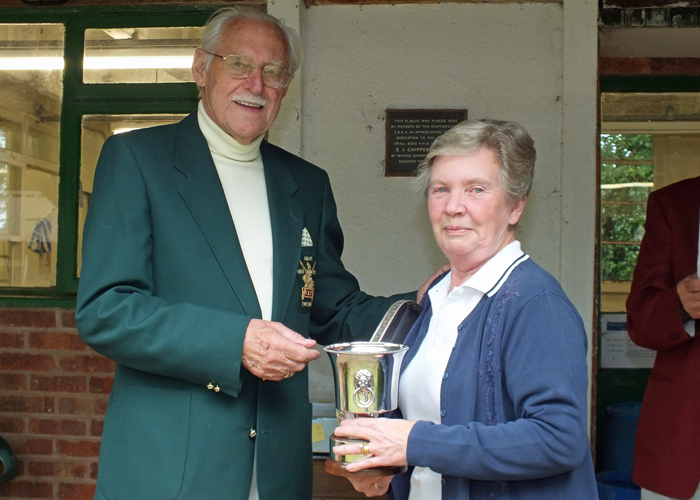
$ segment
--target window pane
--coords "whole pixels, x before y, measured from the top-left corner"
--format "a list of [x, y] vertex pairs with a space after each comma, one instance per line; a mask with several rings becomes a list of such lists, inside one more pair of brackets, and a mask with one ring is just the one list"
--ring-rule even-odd
[[602, 93], [601, 98], [601, 115], [600, 160], [600, 236], [601, 244], [600, 259], [601, 285], [600, 312], [623, 312], [644, 229], [647, 199], [651, 191], [686, 178], [700, 175], [700, 93]]
[[63, 47], [64, 27], [59, 24], [0, 24], [0, 286], [19, 287], [50, 287], [56, 285], [56, 244], [58, 207], [59, 124], [62, 90]]
[[79, 226], [77, 257], [78, 266], [76, 274], [79, 278], [82, 260], [82, 237], [85, 220], [90, 202], [95, 171], [101, 149], [107, 138], [115, 134], [124, 133], [137, 129], [178, 122], [187, 115], [182, 114], [134, 115], [85, 115], [82, 120], [80, 181], [81, 189], [79, 201], [79, 212], [78, 216]]
[[130, 28], [108, 29], [88, 29], [85, 33], [85, 50], [83, 79], [85, 83], [148, 83], [193, 82], [191, 67], [194, 51], [200, 44], [201, 27], [169, 27], [167, 28]]

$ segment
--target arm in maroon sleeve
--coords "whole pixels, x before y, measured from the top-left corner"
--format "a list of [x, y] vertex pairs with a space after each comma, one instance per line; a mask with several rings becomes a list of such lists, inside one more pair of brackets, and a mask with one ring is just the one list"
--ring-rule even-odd
[[630, 294], [627, 301], [627, 324], [630, 337], [636, 344], [650, 349], [659, 350], [669, 349], [685, 342], [692, 338], [685, 330], [681, 310], [681, 304], [677, 289], [674, 267], [680, 265], [673, 260], [672, 246], [674, 237], [668, 217], [662, 208], [665, 204], [660, 203], [656, 191], [649, 196], [644, 236], [634, 273]]

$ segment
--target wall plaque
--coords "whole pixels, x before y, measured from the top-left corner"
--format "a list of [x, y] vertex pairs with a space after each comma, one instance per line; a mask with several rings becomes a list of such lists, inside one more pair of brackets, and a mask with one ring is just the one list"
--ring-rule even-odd
[[437, 137], [450, 128], [460, 122], [467, 119], [467, 110], [408, 110], [386, 109], [386, 147], [385, 176], [415, 176], [417, 166], [424, 158], [431, 144]]

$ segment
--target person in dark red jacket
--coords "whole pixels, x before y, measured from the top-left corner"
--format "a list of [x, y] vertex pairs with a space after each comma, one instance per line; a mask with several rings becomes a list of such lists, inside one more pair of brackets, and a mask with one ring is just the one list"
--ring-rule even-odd
[[700, 316], [700, 280], [697, 275], [698, 255], [698, 230], [700, 215], [700, 176], [676, 183], [653, 192], [649, 197], [644, 235], [627, 304], [627, 324], [630, 337], [636, 344], [657, 351], [655, 363], [649, 379], [641, 410], [635, 445], [633, 481], [642, 487], [642, 500], [700, 499], [700, 345], [700, 340], [696, 338], [697, 320]]

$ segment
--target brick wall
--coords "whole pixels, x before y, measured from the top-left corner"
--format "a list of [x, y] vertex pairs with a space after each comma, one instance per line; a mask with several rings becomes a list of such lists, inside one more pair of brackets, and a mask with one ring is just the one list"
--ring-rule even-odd
[[17, 477], [0, 486], [0, 499], [41, 499], [84, 500], [93, 499], [100, 441], [108, 397], [113, 381], [114, 363], [91, 350], [80, 340], [75, 326], [73, 310], [0, 308], [0, 435], [12, 446], [18, 459], [19, 469]]

